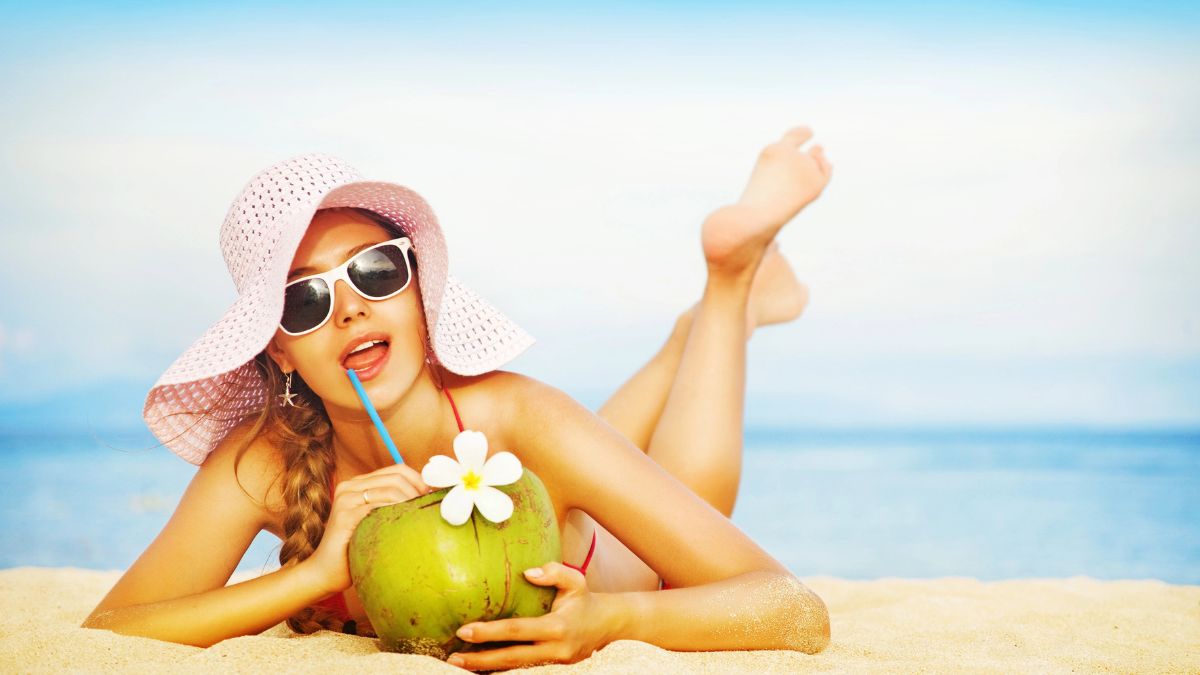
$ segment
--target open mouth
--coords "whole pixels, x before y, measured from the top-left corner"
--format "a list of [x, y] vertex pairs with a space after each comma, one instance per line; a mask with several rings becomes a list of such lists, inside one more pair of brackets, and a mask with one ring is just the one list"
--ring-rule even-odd
[[348, 355], [342, 362], [342, 366], [347, 369], [353, 369], [357, 371], [368, 369], [377, 364], [387, 355], [389, 347], [388, 341], [383, 340], [378, 340], [363, 344], [371, 346], [363, 346]]

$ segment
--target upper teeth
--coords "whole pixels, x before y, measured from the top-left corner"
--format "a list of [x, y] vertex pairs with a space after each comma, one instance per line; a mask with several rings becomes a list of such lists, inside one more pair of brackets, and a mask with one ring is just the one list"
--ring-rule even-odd
[[357, 352], [375, 345], [376, 344], [381, 344], [384, 342], [381, 340], [371, 340], [363, 343], [350, 352], [351, 354]]

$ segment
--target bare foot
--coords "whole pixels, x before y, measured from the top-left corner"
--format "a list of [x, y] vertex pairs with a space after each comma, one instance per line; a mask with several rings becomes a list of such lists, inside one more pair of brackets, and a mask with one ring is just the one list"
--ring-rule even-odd
[[747, 313], [746, 336], [750, 336], [756, 327], [772, 324], [789, 322], [799, 317], [806, 307], [809, 297], [808, 287], [797, 280], [787, 260], [779, 250], [778, 241], [774, 240], [768, 245], [765, 255], [756, 272], [750, 291]]
[[766, 146], [760, 153], [747, 186], [736, 204], [720, 207], [707, 217], [702, 226], [702, 244], [705, 257], [711, 269], [740, 273], [747, 272], [760, 262], [767, 246], [783, 226], [821, 193], [831, 177], [832, 166], [825, 157], [822, 146], [814, 144], [808, 151], [799, 150], [812, 136], [812, 131], [804, 125], [787, 131], [780, 140]]

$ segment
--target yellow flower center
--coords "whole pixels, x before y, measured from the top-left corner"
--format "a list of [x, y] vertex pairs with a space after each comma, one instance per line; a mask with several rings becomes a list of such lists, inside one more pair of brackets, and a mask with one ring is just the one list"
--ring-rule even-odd
[[473, 490], [478, 490], [482, 479], [481, 475], [477, 474], [472, 470], [469, 470], [463, 477], [463, 484], [466, 489]]

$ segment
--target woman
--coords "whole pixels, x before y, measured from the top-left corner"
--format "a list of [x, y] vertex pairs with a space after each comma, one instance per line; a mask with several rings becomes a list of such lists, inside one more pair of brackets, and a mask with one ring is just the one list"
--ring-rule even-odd
[[[833, 170], [819, 145], [801, 151], [812, 131], [799, 126], [763, 149], [741, 199], [710, 214], [701, 228], [708, 278], [702, 299], [680, 318], [669, 343], [595, 415], [559, 390], [531, 378], [497, 368], [530, 346], [532, 338], [448, 274], [444, 238], [426, 202], [406, 187], [362, 180], [355, 170], [329, 155], [304, 155], [273, 166], [253, 178], [231, 208], [222, 231], [222, 250], [240, 295], [232, 308], [164, 373], [147, 397], [146, 423], [171, 449], [200, 467], [168, 524], [84, 622], [84, 626], [202, 646], [264, 630], [285, 619], [298, 632], [327, 628], [372, 634], [348, 574], [347, 547], [353, 529], [370, 510], [430, 492], [419, 470], [436, 454], [445, 454], [463, 428], [484, 432], [492, 453], [509, 450], [545, 482], [561, 526], [564, 558], [525, 572], [530, 583], [556, 587], [557, 599], [548, 615], [470, 623], [458, 635], [469, 642], [519, 641], [528, 643], [454, 655], [449, 662], [472, 669], [510, 668], [538, 662], [576, 662], [615, 639], [637, 639], [674, 650], [795, 649], [815, 654], [830, 641], [825, 603], [729, 521], [739, 481], [746, 338], [755, 324], [795, 318], [805, 299], [772, 241], [777, 231], [823, 190]], [[281, 538], [280, 570], [225, 587], [251, 541], [264, 528]], [[346, 376], [354, 368], [404, 459], [394, 463]]]

